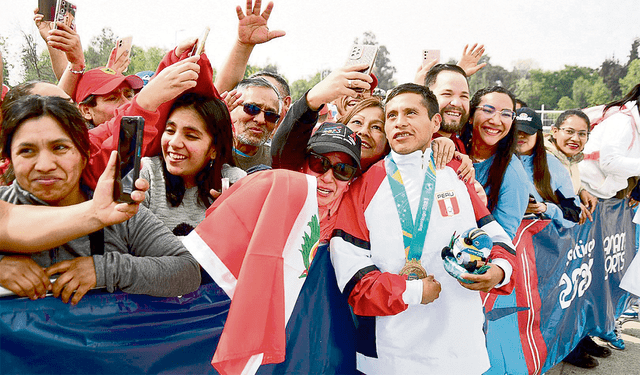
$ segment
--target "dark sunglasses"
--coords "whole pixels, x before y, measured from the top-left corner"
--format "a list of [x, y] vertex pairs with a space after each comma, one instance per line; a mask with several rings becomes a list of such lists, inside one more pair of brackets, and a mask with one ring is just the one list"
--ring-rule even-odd
[[330, 169], [332, 169], [334, 177], [342, 181], [349, 181], [357, 173], [357, 168], [350, 164], [344, 163], [331, 164], [331, 161], [325, 156], [314, 153], [310, 153], [308, 157], [308, 163], [310, 170], [321, 175], [325, 173]]
[[279, 120], [280, 116], [279, 114], [271, 111], [264, 110], [256, 105], [247, 103], [243, 105], [243, 109], [245, 113], [252, 116], [257, 116], [263, 110], [265, 121], [272, 123], [276, 123]]

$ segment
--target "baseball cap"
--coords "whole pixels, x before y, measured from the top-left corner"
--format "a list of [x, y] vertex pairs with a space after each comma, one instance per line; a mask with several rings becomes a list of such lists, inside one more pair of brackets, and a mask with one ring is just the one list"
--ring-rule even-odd
[[143, 83], [145, 87], [154, 75], [156, 73], [153, 71], [143, 71], [135, 73], [135, 75], [141, 78], [143, 82]]
[[125, 76], [109, 68], [103, 67], [99, 67], [90, 70], [84, 73], [78, 82], [75, 97], [76, 103], [79, 103], [86, 99], [89, 95], [105, 95], [116, 89], [121, 84], [126, 81], [130, 85], [132, 89], [137, 90], [142, 88], [144, 84], [142, 79], [135, 75]]
[[537, 131], [542, 130], [542, 122], [540, 117], [533, 109], [526, 107], [522, 107], [516, 111], [516, 116], [515, 121], [518, 131], [522, 131], [530, 135], [534, 135]]
[[324, 154], [332, 152], [343, 152], [352, 157], [356, 161], [358, 169], [360, 166], [361, 141], [358, 135], [356, 134], [343, 124], [339, 123], [335, 123], [325, 122], [319, 127], [311, 137], [307, 145], [307, 152], [312, 151], [318, 154]]

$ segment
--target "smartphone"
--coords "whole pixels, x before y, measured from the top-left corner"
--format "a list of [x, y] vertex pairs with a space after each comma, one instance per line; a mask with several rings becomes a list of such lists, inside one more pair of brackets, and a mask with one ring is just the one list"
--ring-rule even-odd
[[38, 13], [44, 15], [43, 21], [47, 21], [50, 22], [54, 20], [54, 16], [56, 13], [56, 7], [59, 0], [38, 0]]
[[422, 53], [422, 61], [424, 64], [427, 60], [431, 60], [435, 59], [438, 63], [440, 60], [440, 50], [432, 50], [424, 49]]
[[[55, 17], [54, 22], [62, 22], [69, 27], [75, 31], [75, 21], [76, 7], [77, 6], [66, 0], [58, 0], [56, 7]], [[57, 24], [54, 24], [54, 28], [57, 28]]]
[[132, 45], [132, 36], [126, 36], [128, 37], [121, 38], [116, 41], [116, 51], [115, 60], [118, 60], [125, 52], [130, 51], [131, 51]]
[[351, 49], [349, 56], [345, 65], [348, 66], [362, 64], [367, 64], [368, 68], [362, 71], [362, 72], [369, 75], [373, 68], [378, 51], [378, 45], [372, 45], [354, 44]]
[[190, 56], [199, 55], [203, 54], [205, 44], [210, 30], [211, 29], [207, 26], [200, 37], [199, 37], [190, 54]]
[[116, 179], [114, 185], [114, 201], [129, 203], [133, 202], [130, 195], [134, 188], [134, 182], [138, 179], [139, 175], [144, 126], [144, 118], [140, 116], [125, 116], [121, 118], [118, 145], [118, 159], [116, 163]]

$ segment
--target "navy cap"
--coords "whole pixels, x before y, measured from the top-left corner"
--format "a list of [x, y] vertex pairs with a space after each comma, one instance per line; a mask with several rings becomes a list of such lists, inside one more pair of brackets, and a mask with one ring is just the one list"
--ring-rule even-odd
[[526, 107], [522, 107], [516, 111], [516, 115], [515, 122], [518, 131], [522, 131], [530, 135], [534, 134], [538, 131], [542, 130], [542, 122], [540, 117], [533, 109]]
[[357, 167], [360, 168], [360, 164], [361, 142], [360, 137], [343, 124], [339, 123], [335, 123], [325, 122], [319, 127], [311, 137], [307, 145], [307, 152], [312, 151], [318, 154], [324, 154], [332, 152], [343, 152], [352, 157], [357, 164]]

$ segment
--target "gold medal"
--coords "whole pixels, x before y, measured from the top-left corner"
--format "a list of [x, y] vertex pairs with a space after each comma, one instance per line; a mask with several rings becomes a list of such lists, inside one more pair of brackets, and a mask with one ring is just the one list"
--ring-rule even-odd
[[413, 280], [422, 279], [427, 277], [427, 273], [424, 267], [423, 267], [418, 259], [410, 259], [412, 260], [407, 260], [404, 266], [401, 270], [399, 274], [402, 275], [406, 275], [408, 280]]

